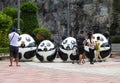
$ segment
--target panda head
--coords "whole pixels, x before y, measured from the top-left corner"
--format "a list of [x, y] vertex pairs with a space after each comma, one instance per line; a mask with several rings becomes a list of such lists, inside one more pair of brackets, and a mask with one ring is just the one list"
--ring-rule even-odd
[[109, 43], [107, 39], [104, 35], [99, 33], [95, 33], [94, 35], [93, 33], [93, 37], [94, 41], [97, 41], [97, 37], [100, 37], [100, 42], [101, 40], [100, 44], [101, 42], [101, 47], [109, 47]]
[[70, 50], [72, 49], [75, 44], [76, 46], [76, 39], [72, 37], [68, 37], [64, 39], [61, 44], [63, 49]]
[[49, 40], [44, 40], [39, 44], [38, 49], [38, 50], [43, 51], [47, 51], [51, 50], [55, 48], [55, 45]]
[[20, 47], [24, 42], [25, 47], [35, 47], [36, 46], [35, 43], [34, 39], [29, 35], [27, 34], [23, 34], [19, 36], [21, 37], [19, 38], [21, 38], [18, 43]]

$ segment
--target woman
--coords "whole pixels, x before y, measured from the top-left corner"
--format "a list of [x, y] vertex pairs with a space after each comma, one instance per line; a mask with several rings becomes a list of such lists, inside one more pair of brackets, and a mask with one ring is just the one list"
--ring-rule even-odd
[[89, 48], [89, 52], [90, 64], [94, 64], [93, 60], [95, 55], [94, 52], [96, 43], [95, 45], [95, 42], [93, 40], [93, 35], [94, 34], [90, 33], [88, 35], [88, 40], [87, 41]]

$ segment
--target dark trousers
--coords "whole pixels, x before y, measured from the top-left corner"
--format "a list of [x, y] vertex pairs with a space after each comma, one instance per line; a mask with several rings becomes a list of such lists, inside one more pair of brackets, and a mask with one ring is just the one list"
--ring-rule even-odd
[[89, 54], [90, 62], [93, 62], [94, 56], [95, 56], [94, 51], [94, 49], [90, 49], [89, 47]]

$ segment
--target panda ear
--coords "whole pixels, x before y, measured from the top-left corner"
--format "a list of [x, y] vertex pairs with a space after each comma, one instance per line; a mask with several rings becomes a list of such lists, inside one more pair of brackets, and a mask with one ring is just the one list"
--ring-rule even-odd
[[62, 36], [62, 40], [63, 40], [68, 37], [65, 36]]
[[54, 39], [50, 39], [51, 42], [54, 42]]

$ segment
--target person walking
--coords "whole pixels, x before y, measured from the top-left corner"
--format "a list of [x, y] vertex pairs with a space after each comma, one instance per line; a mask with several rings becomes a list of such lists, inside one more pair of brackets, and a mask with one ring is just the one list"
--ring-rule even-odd
[[88, 43], [89, 48], [89, 52], [90, 64], [94, 64], [93, 60], [95, 56], [94, 52], [95, 48], [95, 43], [93, 39], [93, 33], [92, 32], [88, 34], [87, 45]]
[[96, 61], [102, 62], [102, 58], [100, 54], [101, 45], [100, 42], [100, 37], [98, 35], [97, 39], [96, 44], [95, 48], [96, 47], [95, 51], [96, 49]]
[[19, 50], [18, 43], [19, 39], [20, 41], [20, 36], [19, 35], [16, 31], [16, 28], [12, 28], [11, 31], [12, 32], [8, 34], [8, 36], [10, 43], [10, 49], [9, 47], [10, 51], [10, 66], [9, 64], [10, 68], [13, 64], [13, 58], [15, 58], [16, 64], [16, 66], [21, 66], [18, 64], [19, 60], [18, 54], [19, 56], [18, 51]]
[[80, 31], [80, 34], [78, 35], [76, 41], [77, 39], [77, 43], [79, 52], [79, 64], [82, 64], [83, 57], [84, 49], [84, 45], [86, 41], [84, 34], [84, 31]]

